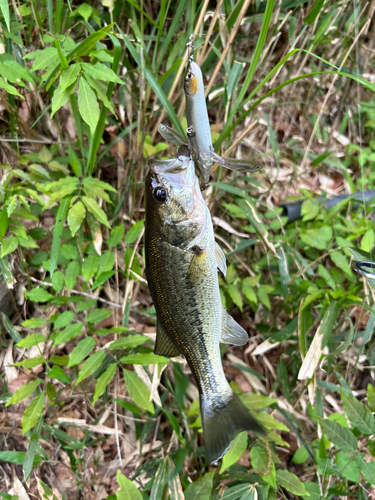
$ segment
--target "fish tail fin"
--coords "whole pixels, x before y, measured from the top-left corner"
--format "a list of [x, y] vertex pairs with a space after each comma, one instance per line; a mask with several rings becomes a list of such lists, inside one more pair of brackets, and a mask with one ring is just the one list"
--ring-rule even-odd
[[207, 399], [202, 398], [201, 403], [201, 411], [206, 452], [207, 459], [211, 463], [218, 461], [229, 448], [234, 438], [241, 432], [245, 430], [251, 430], [264, 436], [264, 429], [250, 413], [240, 400], [237, 394], [233, 393], [231, 397], [224, 407], [214, 409], [211, 402]]

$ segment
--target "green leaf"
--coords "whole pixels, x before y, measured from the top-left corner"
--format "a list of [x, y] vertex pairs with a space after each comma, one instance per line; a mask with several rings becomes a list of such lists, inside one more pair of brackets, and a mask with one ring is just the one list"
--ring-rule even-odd
[[304, 21], [305, 24], [309, 25], [313, 24], [315, 20], [321, 11], [324, 4], [324, 0], [315, 0], [314, 4], [305, 18]]
[[297, 449], [293, 456], [292, 461], [293, 463], [300, 464], [304, 463], [308, 458], [309, 460], [309, 454], [305, 447], [301, 446], [303, 447]]
[[78, 96], [78, 106], [81, 117], [86, 122], [90, 129], [91, 135], [94, 135], [95, 131], [99, 118], [100, 111], [96, 96], [94, 92], [84, 78], [81, 77], [79, 85]]
[[87, 321], [91, 323], [98, 323], [110, 317], [113, 313], [114, 312], [107, 309], [101, 308], [103, 309], [96, 309], [87, 316]]
[[335, 461], [337, 465], [341, 470], [342, 475], [347, 479], [356, 483], [360, 483], [360, 478], [357, 464], [356, 463], [356, 456], [351, 456], [346, 453], [340, 450], [335, 457]]
[[68, 224], [72, 234], [73, 238], [80, 227], [85, 217], [86, 213], [85, 207], [81, 201], [78, 201], [76, 204], [71, 207], [68, 213]]
[[9, 236], [5, 241], [4, 240], [1, 246], [1, 251], [0, 258], [2, 258], [16, 250], [18, 246], [19, 242], [18, 243], [18, 238], [13, 236]]
[[109, 228], [110, 228], [110, 224], [109, 223], [106, 215], [104, 211], [100, 207], [96, 201], [95, 199], [86, 196], [82, 196], [82, 200], [86, 207], [99, 221], [100, 222]]
[[98, 270], [99, 262], [99, 256], [95, 255], [96, 254], [91, 254], [85, 258], [82, 264], [82, 275], [86, 282], [88, 282], [97, 271]]
[[123, 371], [125, 380], [125, 384], [129, 394], [130, 398], [140, 407], [154, 414], [154, 408], [152, 403], [150, 400], [150, 390], [140, 377], [133, 372], [125, 369]]
[[353, 426], [357, 427], [360, 431], [366, 435], [370, 435], [375, 433], [375, 420], [370, 410], [354, 397], [349, 395], [342, 391], [340, 391], [341, 397], [346, 415], [349, 420]]
[[356, 438], [352, 432], [341, 425], [338, 422], [326, 419], [319, 418], [319, 422], [323, 431], [328, 439], [341, 451], [352, 452], [356, 451], [358, 443]]
[[328, 343], [332, 334], [338, 313], [339, 309], [339, 305], [336, 301], [332, 301], [327, 309], [319, 326], [319, 334], [322, 334], [323, 336], [321, 343], [321, 349], [323, 349]]
[[115, 263], [114, 253], [112, 251], [108, 251], [101, 255], [99, 262], [98, 273], [97, 271], [98, 276], [102, 274], [107, 272], [112, 271], [113, 268]]
[[51, 102], [52, 107], [51, 112], [51, 118], [53, 117], [55, 113], [69, 101], [70, 93], [67, 89], [63, 89], [60, 85], [55, 89]]
[[56, 336], [53, 346], [56, 346], [69, 341], [75, 338], [79, 335], [80, 335], [82, 331], [83, 325], [81, 322], [76, 322], [78, 323], [73, 323], [69, 325]]
[[39, 317], [37, 318], [32, 318], [21, 323], [21, 326], [32, 329], [36, 328], [40, 328], [40, 327], [45, 325], [46, 323], [44, 319], [45, 318]]
[[73, 350], [69, 358], [68, 368], [76, 365], [82, 362], [91, 352], [94, 348], [96, 344], [94, 337], [88, 337], [81, 340], [78, 344]]
[[224, 455], [221, 468], [219, 473], [221, 474], [232, 465], [237, 462], [247, 448], [248, 440], [247, 432], [244, 431], [239, 434], [235, 438], [230, 446], [229, 450]]
[[332, 238], [332, 227], [324, 225], [318, 228], [309, 229], [300, 231], [299, 235], [302, 241], [309, 246], [313, 248], [316, 248], [321, 250], [325, 250]]
[[124, 234], [124, 226], [125, 225], [121, 224], [112, 229], [110, 236], [107, 240], [107, 245], [108, 243], [109, 248], [113, 248], [120, 244], [121, 241]]
[[15, 95], [23, 99], [25, 98], [19, 93], [15, 87], [7, 82], [2, 78], [0, 76], [0, 88], [2, 88], [8, 92], [10, 94]]
[[0, 0], [0, 6], [7, 28], [8, 32], [12, 31], [11, 30], [10, 25], [10, 18], [8, 1], [6, 0]]
[[134, 483], [127, 478], [122, 474], [121, 474], [120, 470], [117, 470], [117, 476], [116, 478], [120, 488], [116, 493], [117, 500], [142, 500], [142, 495]]
[[21, 423], [24, 434], [29, 430], [35, 426], [39, 419], [42, 414], [44, 408], [45, 396], [44, 392], [41, 392], [26, 408], [21, 419]]
[[149, 353], [139, 353], [129, 354], [121, 357], [120, 362], [128, 364], [137, 364], [144, 365], [164, 363], [168, 363], [169, 359], [162, 356], [157, 355], [151, 352]]
[[276, 473], [277, 483], [283, 488], [295, 495], [299, 496], [303, 496], [307, 497], [310, 496], [308, 492], [305, 489], [304, 483], [300, 481], [296, 475], [286, 470], [277, 470]]
[[72, 311], [65, 311], [61, 314], [60, 314], [54, 322], [54, 329], [59, 329], [64, 327], [71, 323], [74, 318], [74, 312]]
[[137, 222], [137, 223], [132, 226], [126, 234], [125, 239], [126, 243], [129, 245], [133, 243], [138, 239], [142, 232], [144, 227], [144, 219]]
[[130, 334], [123, 338], [116, 340], [109, 345], [110, 350], [111, 349], [122, 349], [133, 348], [138, 346], [144, 343], [149, 340], [146, 336], [139, 334]]
[[116, 372], [117, 365], [118, 364], [114, 363], [109, 365], [109, 366], [106, 370], [98, 379], [95, 388], [95, 390], [93, 398], [93, 406], [95, 406], [95, 404], [98, 399], [105, 391], [108, 385], [109, 385], [113, 378]]
[[70, 202], [70, 197], [68, 197], [63, 199], [60, 203], [56, 219], [55, 227], [54, 227], [52, 244], [50, 266], [50, 275], [52, 276], [54, 271], [56, 268], [61, 244], [62, 234], [66, 217]]
[[364, 462], [363, 458], [359, 455], [357, 455], [356, 460], [357, 465], [359, 470], [367, 481], [371, 484], [375, 485], [375, 462], [371, 460], [368, 462]]
[[[9, 463], [13, 463], [19, 465], [23, 465], [26, 457], [26, 452], [8, 451], [1, 451], [0, 454], [0, 460]], [[42, 462], [42, 458], [38, 456], [35, 456], [34, 462], [34, 466], [38, 465]]]
[[97, 369], [101, 367], [105, 357], [105, 350], [99, 350], [87, 359], [83, 364], [76, 382], [76, 386], [78, 384], [88, 376], [93, 374]]
[[53, 366], [51, 370], [47, 372], [47, 376], [53, 379], [55, 379], [69, 385], [71, 384], [71, 380], [68, 376], [60, 366]]
[[39, 343], [47, 341], [43, 334], [38, 334], [34, 333], [34, 334], [29, 335], [20, 341], [16, 344], [18, 348], [19, 347], [26, 348], [26, 349], [39, 344]]
[[229, 284], [226, 289], [233, 302], [240, 310], [241, 312], [243, 309], [243, 304], [242, 297], [237, 287], [233, 284]]
[[34, 72], [38, 70], [48, 68], [55, 64], [58, 59], [58, 53], [56, 48], [52, 47], [47, 47], [42, 50], [36, 51], [36, 55], [31, 71]]
[[78, 276], [80, 272], [80, 265], [78, 261], [73, 261], [68, 264], [68, 265], [65, 272], [65, 282], [66, 286], [69, 291], [73, 289], [75, 285]]
[[213, 485], [213, 481], [214, 471], [205, 474], [199, 479], [193, 483], [190, 483], [185, 492], [185, 500], [209, 500], [211, 493]]
[[248, 409], [253, 410], [259, 410], [267, 407], [275, 403], [277, 403], [277, 399], [266, 396], [259, 394], [253, 393], [249, 393], [241, 396], [240, 398], [242, 402]]
[[69, 66], [69, 68], [63, 71], [60, 77], [60, 86], [63, 91], [65, 90], [73, 84], [77, 80], [81, 67], [82, 66], [78, 63], [74, 63]]
[[366, 397], [367, 395], [367, 400], [369, 407], [372, 412], [375, 412], [375, 387], [370, 384], [368, 384], [367, 388], [367, 392]]
[[61, 271], [60, 270], [56, 270], [53, 274], [51, 279], [52, 285], [55, 291], [59, 294], [61, 291], [63, 287], [64, 283], [64, 277]]
[[111, 82], [121, 84], [125, 84], [113, 71], [113, 70], [104, 64], [99, 62], [97, 62], [94, 66], [88, 63], [82, 63], [82, 67], [85, 72], [86, 73], [93, 78], [99, 80], [106, 82]]
[[267, 451], [264, 447], [256, 445], [251, 448], [250, 453], [250, 457], [252, 468], [257, 470], [258, 471], [266, 471], [268, 468], [269, 457], [268, 456]]
[[303, 215], [303, 222], [308, 221], [313, 219], [318, 215], [319, 211], [319, 205], [317, 201], [308, 199], [303, 202], [301, 208], [301, 215]]
[[37, 379], [19, 387], [13, 395], [11, 399], [7, 402], [5, 406], [9, 406], [9, 405], [18, 403], [31, 396], [39, 385], [43, 382], [43, 380], [38, 378], [39, 379]]
[[42, 357], [37, 357], [33, 358], [25, 359], [19, 362], [14, 363], [14, 366], [20, 366], [26, 369], [31, 369], [35, 367], [45, 363], [45, 359]]
[[375, 234], [373, 229], [368, 229], [365, 233], [362, 238], [360, 246], [361, 250], [362, 250], [369, 253], [373, 249], [375, 242]]
[[338, 251], [334, 252], [333, 251], [330, 255], [331, 260], [335, 263], [337, 267], [341, 269], [348, 277], [353, 277], [353, 273], [350, 267], [348, 262], [348, 258], [342, 253]]

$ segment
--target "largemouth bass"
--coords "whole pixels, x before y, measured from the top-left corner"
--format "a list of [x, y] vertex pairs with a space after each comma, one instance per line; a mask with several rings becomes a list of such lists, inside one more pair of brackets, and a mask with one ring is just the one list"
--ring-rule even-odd
[[179, 152], [178, 159], [152, 162], [146, 182], [146, 220], [145, 233], [146, 271], [148, 283], [157, 314], [157, 331], [155, 349], [156, 354], [171, 357], [183, 354], [186, 358], [199, 388], [201, 412], [207, 459], [211, 463], [217, 461], [226, 452], [235, 436], [244, 429], [262, 433], [262, 428], [243, 405], [226, 380], [221, 361], [219, 342], [243, 346], [248, 340], [247, 332], [226, 312], [221, 303], [218, 280], [218, 268], [224, 275], [226, 271], [225, 255], [215, 242], [212, 222], [209, 211], [201, 193], [193, 162], [183, 146]]

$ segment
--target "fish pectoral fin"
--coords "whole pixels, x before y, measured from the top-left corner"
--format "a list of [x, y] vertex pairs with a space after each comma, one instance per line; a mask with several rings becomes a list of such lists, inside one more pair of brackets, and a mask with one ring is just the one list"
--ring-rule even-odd
[[223, 251], [217, 242], [215, 242], [215, 255], [218, 269], [221, 271], [224, 276], [226, 275], [227, 267], [226, 262], [226, 258]]
[[170, 339], [168, 335], [164, 329], [161, 325], [159, 321], [157, 323], [157, 330], [155, 346], [154, 351], [155, 354], [166, 357], [172, 357], [179, 356], [180, 352]]
[[220, 342], [237, 346], [241, 346], [247, 343], [249, 338], [247, 333], [228, 313], [224, 307], [222, 309], [222, 326]]
[[207, 255], [207, 250], [196, 245], [189, 249], [193, 252], [193, 256], [188, 269], [188, 278], [192, 285], [199, 285], [205, 278], [210, 269], [209, 263]]

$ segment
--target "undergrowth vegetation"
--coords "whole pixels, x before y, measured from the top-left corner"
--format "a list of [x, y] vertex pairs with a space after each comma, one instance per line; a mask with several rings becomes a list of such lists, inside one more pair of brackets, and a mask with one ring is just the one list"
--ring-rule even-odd
[[[244, 500], [301, 497], [307, 499], [350, 497], [365, 500], [373, 495], [375, 484], [374, 283], [353, 272], [352, 263], [359, 260], [371, 260], [375, 239], [372, 195], [353, 195], [375, 189], [375, 90], [373, 5], [364, 2], [284, 1], [157, 2], [109, 1], [77, 3], [47, 0], [0, 3], [0, 313], [0, 498], [159, 500]], [[204, 195], [213, 217], [216, 236], [227, 257], [228, 273], [220, 282], [223, 304], [251, 336], [245, 348], [223, 347], [223, 367], [234, 390], [268, 430], [264, 439], [240, 433], [218, 466], [209, 466], [205, 459], [197, 390], [184, 358], [169, 360], [153, 353], [156, 319], [145, 278], [144, 233], [144, 184], [149, 159], [174, 157], [175, 149], [162, 142], [156, 128], [163, 121], [183, 134], [186, 126], [182, 78], [187, 59], [185, 46], [191, 33], [195, 33], [195, 56], [204, 74], [213, 139], [217, 150], [238, 158], [261, 158], [263, 170], [251, 176], [217, 168]], [[291, 222], [284, 204], [301, 199], [301, 217]], [[328, 208], [324, 197], [350, 195]]]

